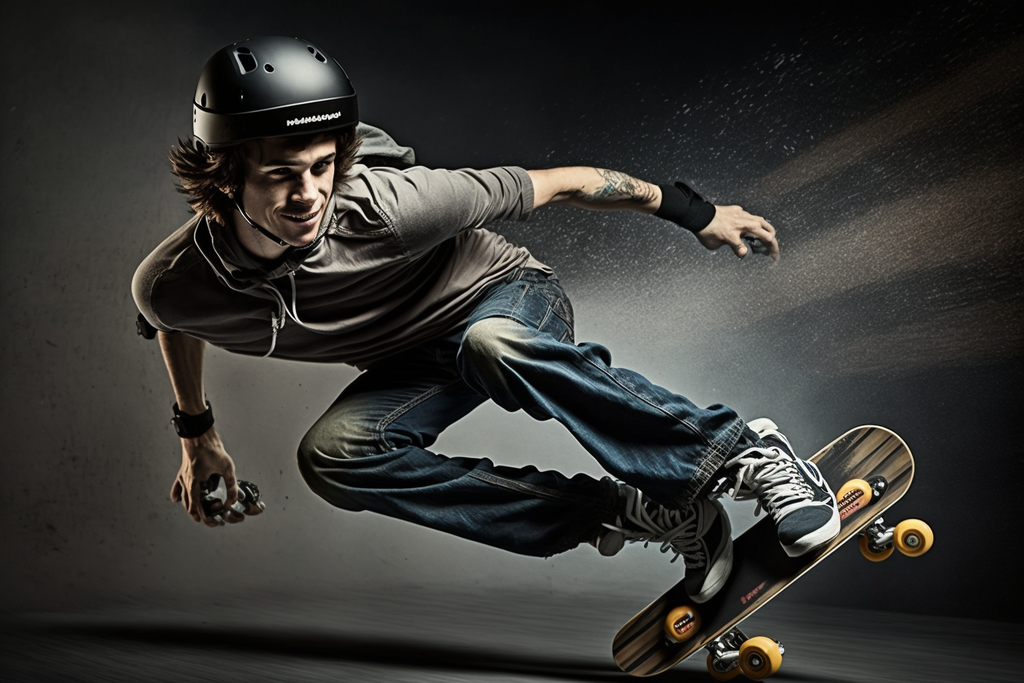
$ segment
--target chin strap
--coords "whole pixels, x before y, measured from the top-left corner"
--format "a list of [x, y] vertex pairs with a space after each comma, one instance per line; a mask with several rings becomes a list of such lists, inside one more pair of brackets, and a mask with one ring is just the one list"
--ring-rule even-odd
[[282, 247], [289, 247], [290, 245], [269, 231], [252, 220], [242, 207], [237, 199], [233, 199], [235, 206], [245, 221], [254, 229], [270, 240]]

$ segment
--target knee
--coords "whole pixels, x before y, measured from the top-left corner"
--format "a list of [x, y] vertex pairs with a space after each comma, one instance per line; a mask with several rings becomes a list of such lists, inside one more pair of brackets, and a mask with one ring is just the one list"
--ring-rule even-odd
[[494, 317], [484, 319], [473, 324], [466, 330], [458, 355], [458, 369], [465, 383], [480, 394], [487, 396], [504, 409], [514, 411], [521, 408], [524, 397], [518, 395], [515, 387], [520, 384], [519, 376], [525, 366], [529, 365], [533, 356], [530, 347], [540, 333], [514, 320], [507, 318]]
[[352, 495], [353, 486], [356, 482], [352, 476], [354, 461], [366, 454], [358, 445], [360, 440], [347, 435], [344, 429], [329, 423], [318, 422], [305, 435], [299, 443], [297, 454], [297, 463], [300, 474], [310, 490], [333, 506], [343, 509], [356, 511], [364, 509]]
[[458, 354], [458, 362], [461, 370], [470, 370], [474, 376], [484, 372], [491, 373], [507, 360], [523, 355], [522, 350], [530, 331], [527, 327], [511, 318], [493, 317], [481, 320], [471, 325], [465, 332]]
[[322, 482], [329, 473], [337, 470], [339, 463], [368, 454], [366, 450], [367, 438], [354, 433], [348, 428], [345, 421], [331, 421], [321, 420], [312, 426], [299, 443], [297, 457], [299, 471], [308, 485], [315, 491], [319, 490], [318, 482]]
[[322, 438], [315, 424], [304, 436], [298, 445], [297, 460], [299, 472], [308, 486], [315, 491], [319, 491], [319, 485], [323, 480], [327, 457]]

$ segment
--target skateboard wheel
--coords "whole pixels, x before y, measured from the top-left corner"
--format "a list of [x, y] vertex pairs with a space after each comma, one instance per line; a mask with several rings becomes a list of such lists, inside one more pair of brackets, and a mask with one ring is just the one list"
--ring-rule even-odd
[[837, 502], [841, 519], [844, 519], [866, 506], [872, 502], [873, 493], [872, 488], [868, 482], [862, 479], [855, 479], [847, 482], [841, 487], [837, 493]]
[[764, 636], [757, 636], [747, 640], [740, 646], [739, 657], [739, 669], [748, 677], [755, 680], [761, 680], [778, 671], [782, 662], [782, 653], [777, 642]]
[[866, 559], [875, 562], [880, 562], [890, 558], [895, 549], [892, 545], [879, 551], [874, 551], [870, 546], [870, 540], [867, 536], [861, 535], [859, 539], [859, 547], [862, 554]]
[[934, 540], [934, 536], [930, 526], [921, 520], [909, 519], [901, 522], [895, 527], [894, 536], [894, 542], [897, 549], [906, 556], [915, 557], [922, 555], [930, 550]]
[[715, 660], [714, 655], [708, 655], [707, 662], [707, 668], [709, 673], [715, 680], [722, 681], [727, 681], [733, 679], [741, 673], [740, 669], [734, 662], [729, 669], [723, 672], [718, 670], [715, 666]]
[[701, 621], [699, 613], [690, 606], [681, 606], [670, 611], [664, 620], [664, 630], [667, 637], [673, 642], [683, 642], [694, 636], [700, 629]]

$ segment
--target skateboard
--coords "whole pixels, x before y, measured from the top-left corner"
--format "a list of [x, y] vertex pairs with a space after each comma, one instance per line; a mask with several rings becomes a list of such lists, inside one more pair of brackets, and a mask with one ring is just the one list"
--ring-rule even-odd
[[879, 515], [899, 500], [909, 488], [914, 474], [914, 462], [906, 443], [890, 430], [875, 426], [863, 426], [849, 431], [811, 457], [837, 496], [842, 524], [838, 537], [816, 551], [800, 557], [789, 557], [778, 542], [776, 528], [767, 514], [734, 541], [734, 564], [729, 578], [718, 594], [704, 604], [690, 602], [681, 580], [622, 627], [613, 641], [613, 657], [622, 670], [635, 676], [651, 676], [665, 671], [705, 648], [709, 673], [717, 680], [728, 680], [742, 673], [757, 681], [779, 670], [785, 649], [782, 644], [763, 636], [748, 638], [737, 626], [844, 543], [857, 535], [862, 555], [876, 562], [890, 557], [896, 547], [908, 557], [926, 553], [934, 541], [931, 529], [921, 520], [908, 520], [889, 528]]

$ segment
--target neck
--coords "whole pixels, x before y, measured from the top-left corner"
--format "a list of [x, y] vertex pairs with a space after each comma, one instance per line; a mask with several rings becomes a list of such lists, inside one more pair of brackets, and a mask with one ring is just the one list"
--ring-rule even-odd
[[249, 252], [255, 256], [270, 260], [277, 259], [290, 247], [286, 244], [280, 244], [278, 238], [266, 235], [264, 229], [249, 218], [240, 205], [236, 201], [236, 208], [232, 215], [235, 234], [240, 244]]

